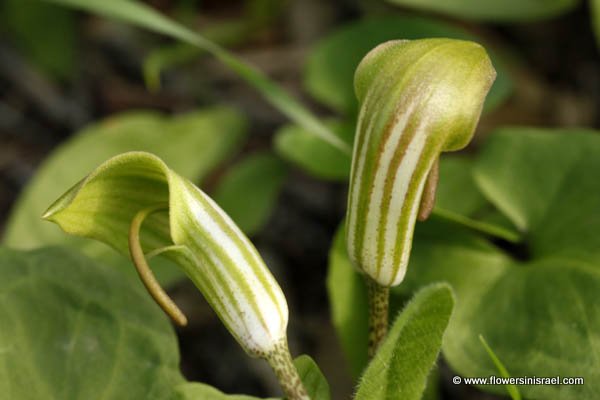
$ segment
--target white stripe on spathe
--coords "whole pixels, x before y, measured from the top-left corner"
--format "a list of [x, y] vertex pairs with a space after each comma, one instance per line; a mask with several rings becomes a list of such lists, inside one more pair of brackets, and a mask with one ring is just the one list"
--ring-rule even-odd
[[[358, 204], [360, 192], [359, 188], [362, 184], [362, 176], [364, 168], [366, 153], [368, 145], [366, 139], [368, 139], [372, 130], [375, 117], [368, 120], [364, 119], [365, 107], [361, 107], [357, 127], [357, 131], [353, 151], [353, 158], [354, 162], [352, 163], [350, 187], [352, 190], [349, 196], [348, 208], [349, 214], [347, 224], [348, 230], [347, 234], [348, 238], [347, 242], [349, 254], [353, 255], [356, 252], [355, 245], [356, 230], [358, 214]], [[365, 134], [367, 137], [363, 142], [363, 146], [358, 150], [358, 145], [362, 130], [365, 123], [367, 126]], [[360, 156], [356, 155], [360, 150]]]
[[[216, 310], [230, 323], [228, 327], [246, 349], [252, 353], [268, 352], [285, 336], [288, 316], [285, 300], [276, 305], [256, 274], [266, 267], [255, 254], [256, 251], [224, 212], [197, 188], [193, 187], [196, 194], [184, 189], [184, 200], [193, 217], [194, 230], [205, 233], [192, 238], [195, 245], [201, 247], [219, 269], [232, 293], [234, 298], [229, 297], [221, 290], [217, 289], [224, 308]], [[243, 244], [248, 245], [253, 259], [247, 259], [219, 222], [223, 223], [236, 234]], [[245, 296], [240, 284], [241, 280], [245, 282], [251, 291], [250, 295]], [[218, 289], [220, 284], [214, 279], [213, 272], [205, 267], [205, 272], [212, 276], [211, 283]], [[227, 258], [222, 260], [212, 248], [220, 248]], [[210, 238], [209, 243], [202, 243], [202, 236]], [[277, 290], [273, 290], [277, 300], [282, 301]], [[204, 207], [203, 201], [213, 207]], [[273, 279], [266, 275], [268, 282]], [[212, 214], [216, 212], [218, 216]]]
[[[247, 261], [251, 269], [249, 278], [256, 282], [257, 287], [265, 288], [260, 282], [260, 278], [266, 280], [269, 286], [279, 288], [278, 284], [267, 268], [262, 258], [252, 243], [248, 238], [217, 203], [203, 192], [197, 186], [192, 186], [195, 191], [211, 206], [211, 210], [216, 212], [222, 219], [222, 221], [228, 228], [244, 246], [252, 259]], [[288, 312], [287, 303], [284, 295], [281, 290], [273, 290], [274, 300], [272, 300], [264, 290], [260, 292], [267, 295], [270, 300], [275, 301], [277, 309], [274, 312], [274, 314], [286, 315], [282, 320], [283, 330], [287, 326]], [[240, 257], [245, 257], [239, 252]]]
[[[228, 216], [197, 187], [171, 170], [157, 157], [149, 153], [133, 152], [116, 156], [102, 164], [77, 185], [57, 199], [49, 208], [43, 217], [58, 224], [67, 232], [96, 239], [115, 247], [124, 254], [130, 255], [143, 282], [149, 292], [168, 315], [180, 325], [185, 325], [188, 319], [160, 287], [147, 262], [143, 249], [151, 250], [147, 256], [163, 254], [180, 266], [193, 281], [230, 332], [249, 355], [266, 359], [276, 373], [288, 398], [299, 400], [309, 400], [288, 349], [286, 334], [288, 311], [283, 293], [255, 248]], [[140, 229], [144, 219], [151, 215], [155, 216], [146, 224], [145, 243], [142, 242]], [[106, 207], [90, 207], [89, 198]], [[168, 224], [164, 214], [168, 209]]]
[[[212, 268], [217, 267], [221, 275], [227, 273], [228, 269], [223, 266], [221, 262], [212, 249], [213, 243], [203, 238], [207, 237], [204, 227], [199, 225], [198, 213], [194, 209], [201, 206], [196, 203], [196, 198], [191, 201], [186, 200], [187, 205], [195, 216], [189, 220], [182, 222], [189, 225], [189, 230], [199, 234], [187, 236], [184, 245], [190, 248], [197, 258], [199, 254], [205, 254], [214, 267], [205, 260], [199, 259], [200, 268], [203, 270], [202, 276], [206, 278], [216, 293], [205, 293], [209, 297], [208, 299], [221, 317], [226, 326], [233, 332], [236, 337], [242, 332], [246, 332], [245, 321], [237, 317], [240, 307], [236, 307], [235, 303], [239, 304], [240, 300], [234, 294], [240, 291], [236, 283], [226, 276], [223, 278], [228, 282], [227, 287], [231, 290], [234, 295], [233, 299], [226, 294], [224, 288], [217, 278], [217, 272]], [[219, 302], [215, 304], [215, 300], [214, 295], [218, 298]]]
[[[377, 255], [377, 245], [378, 234], [382, 221], [381, 209], [383, 201], [386, 178], [392, 175], [391, 164], [398, 147], [399, 142], [405, 131], [411, 115], [411, 111], [414, 105], [410, 104], [405, 112], [400, 115], [392, 129], [384, 145], [379, 164], [375, 166], [374, 172], [373, 187], [368, 204], [365, 223], [364, 240], [363, 251], [361, 255], [361, 264], [366, 266], [372, 264], [375, 268], [374, 273], [377, 268], [374, 264], [378, 258]], [[369, 243], [375, 246], [368, 246]], [[400, 161], [403, 163], [404, 159]]]
[[[495, 78], [495, 71], [484, 48], [473, 42], [442, 38], [405, 41], [391, 41], [381, 44], [366, 55], [355, 70], [354, 85], [360, 111], [354, 146], [346, 224], [346, 243], [349, 256], [355, 267], [381, 286], [394, 286], [402, 282], [411, 249], [413, 233], [427, 176], [442, 151], [456, 151], [466, 146], [473, 136], [485, 98]], [[426, 205], [431, 206], [434, 198], [427, 198]]]
[[[368, 91], [363, 105], [360, 109], [353, 152], [353, 161], [351, 171], [350, 192], [348, 206], [349, 214], [347, 223], [348, 229], [348, 238], [347, 242], [349, 254], [353, 255], [357, 253], [356, 244], [356, 228], [357, 224], [363, 222], [358, 222], [358, 211], [360, 200], [361, 189], [365, 175], [366, 161], [372, 139], [373, 133], [380, 122], [381, 113], [385, 111], [385, 106], [386, 96], [382, 94], [391, 90], [391, 82], [384, 81], [375, 87]], [[362, 141], [362, 147], [358, 148], [359, 138], [364, 137]], [[367, 119], [364, 114], [374, 109]], [[413, 108], [414, 104], [409, 104], [409, 107]], [[405, 112], [409, 114], [410, 110]], [[371, 174], [372, 170], [367, 172]], [[354, 171], [356, 167], [356, 174]]]
[[[402, 280], [403, 274], [399, 272], [406, 268], [407, 255], [410, 251], [410, 242], [398, 242], [398, 225], [402, 216], [402, 211], [405, 205], [405, 200], [410, 183], [427, 141], [428, 135], [422, 131], [422, 125], [416, 129], [413, 139], [408, 145], [404, 156], [400, 164], [393, 183], [391, 194], [390, 206], [385, 223], [385, 245], [383, 250], [382, 267], [380, 270], [379, 280], [387, 282], [391, 285]], [[399, 243], [403, 243], [402, 256], [400, 262], [400, 270], [394, 274], [394, 252]], [[408, 226], [410, 227], [414, 226], [414, 220], [410, 220]], [[414, 208], [418, 209], [418, 205]], [[412, 228], [407, 231], [412, 231]]]
[[[262, 258], [252, 243], [248, 238], [218, 204], [211, 198], [204, 193], [198, 188], [198, 187], [193, 186], [194, 190], [212, 207], [211, 210], [216, 211], [231, 232], [235, 235], [238, 240], [242, 242], [252, 259], [247, 261], [251, 264], [253, 263], [259, 267], [253, 270], [254, 274], [258, 277], [259, 275], [273, 285], [277, 285], [277, 283], [270, 273], [265, 273], [267, 269]], [[283, 313], [287, 313], [287, 303], [282, 292], [277, 290], [274, 293], [277, 303], [284, 306], [279, 311]]]

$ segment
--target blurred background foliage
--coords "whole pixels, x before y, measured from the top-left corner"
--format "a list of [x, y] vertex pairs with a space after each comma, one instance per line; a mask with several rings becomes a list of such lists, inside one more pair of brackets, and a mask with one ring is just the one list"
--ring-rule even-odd
[[[561, 344], [537, 338], [519, 344], [503, 339], [522, 324], [543, 330], [557, 313], [578, 316], [568, 307], [551, 316], [537, 315], [531, 304], [544, 303], [544, 294], [564, 279], [582, 289], [584, 305], [600, 280], [579, 269], [582, 264], [598, 265], [597, 242], [585, 239], [600, 225], [596, 200], [600, 189], [589, 171], [600, 171], [596, 129], [600, 128], [600, 1], [390, 0], [148, 0], [141, 3], [247, 61], [294, 96], [318, 117], [318, 123], [344, 146], [352, 145], [357, 108], [351, 83], [355, 67], [368, 50], [385, 40], [450, 37], [481, 42], [491, 54], [499, 76], [488, 98], [475, 141], [461, 156], [442, 160], [442, 178], [435, 216], [420, 228], [407, 282], [395, 295], [398, 308], [415, 288], [439, 279], [449, 280], [458, 292], [457, 317], [449, 331], [454, 343], [447, 347], [427, 393], [430, 399], [491, 399], [504, 394], [500, 386], [494, 395], [449, 383], [454, 371], [475, 375], [496, 371], [475, 335], [484, 331], [492, 348], [516, 375], [560, 371], [571, 376], [586, 373], [575, 365], [596, 365], [583, 354], [572, 355], [572, 364], [553, 364], [547, 369], [537, 361], [519, 368], [528, 349], [549, 349]], [[364, 368], [364, 295], [339, 245], [330, 248], [343, 216], [350, 161], [348, 153], [316, 136], [307, 118], [288, 118], [251, 87], [260, 81], [250, 75], [249, 84], [201, 48], [116, 21], [38, 0], [5, 0], [0, 3], [0, 228], [5, 246], [28, 249], [46, 245], [74, 246], [93, 258], [133, 271], [127, 261], [101, 245], [68, 237], [38, 218], [51, 201], [106, 158], [131, 149], [153, 151], [181, 174], [202, 185], [253, 239], [286, 292], [291, 311], [290, 341], [295, 353], [311, 354], [329, 380], [335, 399], [347, 398], [353, 389], [352, 379]], [[275, 392], [276, 384], [264, 364], [246, 358], [195, 291], [171, 265], [157, 259], [158, 274], [192, 321], [189, 327], [177, 330], [185, 378], [211, 384], [222, 390], [264, 396]], [[538, 262], [553, 280], [542, 284], [514, 265]], [[505, 128], [522, 125], [563, 130], [535, 130], [540, 134], [560, 135], [560, 139], [541, 139], [529, 129]], [[499, 316], [517, 315], [515, 324], [489, 321], [490, 309]], [[513, 304], [498, 302], [503, 295], [484, 294], [482, 288], [510, 294]], [[557, 398], [555, 392], [526, 391], [532, 398]], [[569, 392], [562, 398], [593, 398], [591, 392]], [[541, 210], [564, 216], [554, 225]], [[567, 176], [579, 176], [568, 188], [558, 181]], [[600, 325], [599, 315], [588, 318], [587, 328]], [[463, 269], [467, 266], [490, 267], [481, 273]], [[461, 295], [477, 304], [461, 308]], [[557, 331], [577, 344], [581, 337]], [[570, 325], [572, 321], [558, 319], [554, 326]], [[539, 178], [550, 170], [557, 180]], [[572, 270], [558, 264], [568, 257]], [[497, 149], [514, 149], [511, 158]]]

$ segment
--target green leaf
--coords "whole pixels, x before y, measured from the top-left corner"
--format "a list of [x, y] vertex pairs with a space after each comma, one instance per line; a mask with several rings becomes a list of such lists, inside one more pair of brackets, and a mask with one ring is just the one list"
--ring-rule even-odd
[[[462, 307], [448, 333], [444, 353], [450, 364], [463, 376], [478, 376], [497, 375], [496, 369], [481, 346], [475, 348], [479, 332], [486, 336], [497, 353], [514, 376], [583, 376], [586, 382], [585, 386], [519, 386], [525, 398], [582, 399], [595, 399], [598, 392], [597, 382], [599, 377], [598, 370], [597, 333], [600, 328], [600, 316], [595, 308], [596, 294], [600, 288], [600, 275], [595, 271], [555, 261], [547, 261], [529, 265], [514, 265], [486, 286], [487, 291], [476, 298], [468, 288], [458, 294]], [[484, 390], [502, 394], [505, 389], [501, 386], [484, 386]], [[469, 279], [463, 279], [463, 286], [477, 284]], [[461, 269], [461, 273], [470, 274], [470, 270]], [[443, 264], [447, 269], [451, 265]]]
[[451, 211], [460, 215], [471, 216], [482, 210], [489, 204], [477, 187], [472, 175], [473, 162], [472, 158], [464, 156], [443, 155], [440, 159], [439, 180], [436, 193], [436, 200], [435, 207], [441, 209]]
[[72, 13], [59, 7], [35, 0], [4, 0], [0, 6], [0, 19], [15, 43], [30, 59], [32, 63], [51, 75], [63, 79], [69, 78], [73, 72], [73, 68], [76, 33], [74, 18]]
[[[230, 47], [247, 42], [263, 31], [265, 27], [272, 23], [283, 7], [284, 3], [278, 0], [252, 0], [245, 2], [245, 14], [230, 20], [223, 20], [210, 23], [202, 29], [202, 34], [205, 38], [222, 46]], [[146, 85], [152, 92], [160, 89], [160, 76], [163, 71], [196, 59], [206, 52], [198, 47], [182, 43], [156, 48], [145, 58], [142, 69]], [[186, 8], [191, 8], [185, 12], [188, 19], [194, 20], [196, 11], [194, 5], [190, 3]]]
[[179, 358], [176, 336], [170, 324], [160, 310], [148, 297], [140, 285], [121, 272], [64, 248], [46, 248], [28, 252], [0, 249], [0, 295], [3, 299], [0, 311], [0, 391], [3, 398], [17, 400], [124, 399], [162, 399], [171, 398], [174, 386], [184, 381], [179, 371]]
[[[258, 400], [258, 398], [244, 395], [228, 395], [223, 393], [215, 388], [205, 384], [193, 382], [195, 383], [187, 383], [180, 385], [176, 388], [176, 393], [173, 400]], [[275, 398], [270, 400], [276, 400]]]
[[294, 364], [297, 369], [303, 383], [311, 400], [330, 400], [331, 398], [329, 384], [317, 365], [312, 358], [306, 355], [298, 356], [294, 361]]
[[345, 241], [345, 229], [342, 223], [334, 238], [329, 255], [329, 263], [327, 279], [327, 287], [333, 323], [337, 332], [351, 371], [354, 377], [358, 377], [367, 363], [368, 357], [367, 353], [368, 343], [368, 320], [367, 295], [363, 280], [354, 268], [348, 257]]
[[[513, 376], [583, 376], [587, 380], [585, 386], [519, 386], [524, 398], [594, 399], [598, 389], [598, 354], [595, 350], [600, 326], [600, 314], [594, 298], [600, 289], [598, 272], [600, 245], [597, 233], [600, 229], [600, 183], [593, 172], [600, 170], [600, 138], [596, 132], [569, 130], [543, 130], [527, 128], [508, 128], [491, 135], [475, 165], [475, 181], [488, 203], [494, 204], [523, 231], [516, 245], [494, 245], [475, 231], [436, 217], [417, 225], [411, 259], [404, 282], [394, 292], [397, 299], [429, 282], [446, 281], [451, 283], [457, 294], [457, 306], [447, 332], [443, 349], [445, 356], [455, 370], [465, 376], [497, 375], [496, 368], [479, 341], [479, 334], [483, 335]], [[351, 356], [366, 343], [350, 337], [365, 335], [366, 303], [360, 279], [353, 273], [342, 242], [332, 252], [328, 285], [335, 325], [347, 355]], [[465, 193], [464, 213], [479, 208], [479, 202], [468, 187], [472, 183], [461, 178], [463, 190], [441, 189], [439, 204], [452, 208], [461, 205], [456, 202]], [[504, 387], [486, 386], [481, 389], [503, 394]], [[445, 192], [456, 199], [445, 199]]]
[[355, 400], [379, 400], [388, 399], [421, 400], [429, 374], [436, 362], [442, 343], [442, 339], [454, 307], [454, 296], [450, 287], [446, 284], [436, 284], [427, 287], [418, 292], [395, 321], [386, 339], [369, 365], [362, 379]]
[[[280, 129], [275, 135], [275, 148], [280, 155], [303, 169], [312, 175], [322, 179], [346, 181], [349, 177], [351, 160], [349, 154], [342, 152], [337, 148], [319, 139], [313, 134], [296, 125], [287, 125]], [[335, 120], [327, 120], [326, 124], [331, 130], [346, 143], [351, 146], [353, 141], [355, 125]]]
[[[43, 221], [40, 217], [50, 203], [105, 159], [125, 151], [142, 150], [154, 152], [170, 163], [174, 170], [193, 180], [201, 180], [219, 163], [228, 157], [240, 147], [245, 137], [246, 123], [242, 115], [229, 108], [214, 108], [170, 118], [153, 112], [133, 112], [110, 118], [90, 126], [59, 147], [43, 163], [16, 203], [10, 216], [3, 243], [11, 247], [27, 249], [47, 245], [67, 245], [79, 248], [87, 254], [108, 264], [119, 264], [133, 272], [129, 261], [102, 244], [66, 235], [55, 225]], [[168, 282], [182, 275], [164, 261], [156, 260], [157, 275], [161, 281]]]
[[[596, 157], [598, 149], [598, 137], [595, 131], [580, 129], [563, 129], [549, 130], [534, 128], [504, 128], [493, 133], [480, 154], [474, 174], [477, 183], [483, 194], [521, 230], [528, 231], [538, 228], [542, 220], [548, 217], [549, 208], [557, 202], [555, 197], [564, 193], [564, 186], [573, 181], [571, 176], [584, 160]], [[590, 175], [588, 171], [581, 171], [581, 175], [576, 181]], [[499, 168], [499, 166], [510, 166], [510, 168]]]
[[440, 372], [438, 366], [434, 366], [429, 375], [427, 381], [425, 390], [423, 394], [422, 400], [440, 400], [441, 396], [440, 389]]
[[[479, 335], [479, 338], [486, 351], [492, 360], [497, 369], [500, 373], [503, 378], [510, 378], [510, 375], [506, 368], [491, 348], [482, 335]], [[513, 384], [506, 384], [505, 386], [509, 394], [513, 400], [522, 400], [520, 393], [517, 386]]]
[[54, 3], [92, 12], [106, 17], [113, 18], [180, 40], [210, 53], [231, 69], [262, 94], [264, 98], [294, 122], [312, 132], [322, 140], [349, 154], [352, 149], [335, 135], [300, 103], [281, 87], [266, 77], [261, 71], [242, 61], [226, 50], [202, 36], [162, 15], [151, 8], [138, 1], [121, 0], [44, 0]]
[[473, 167], [474, 161], [470, 158], [458, 156], [441, 156], [440, 161], [440, 174], [437, 189], [435, 207], [433, 211], [433, 215], [491, 236], [504, 239], [516, 243], [520, 238], [520, 234], [509, 220], [494, 209], [480, 191], [473, 177]]
[[248, 156], [239, 163], [233, 166], [222, 179], [213, 194], [215, 200], [247, 235], [252, 235], [261, 229], [267, 221], [276, 202], [279, 193], [287, 176], [287, 166], [282, 160], [269, 153], [259, 153]]
[[462, 18], [477, 20], [492, 21], [499, 22], [524, 21], [535, 20], [554, 17], [570, 10], [580, 3], [578, 0], [547, 0], [543, 1], [533, 0], [505, 0], [501, 1], [491, 0], [386, 0], [389, 2], [398, 5], [412, 7], [419, 9], [438, 12]]
[[[581, 376], [585, 378], [585, 385], [518, 386], [524, 398], [581, 399], [595, 399], [600, 389], [600, 354], [597, 349], [600, 338], [600, 310], [597, 306], [597, 294], [600, 290], [600, 208], [600, 182], [594, 172], [600, 170], [600, 136], [596, 133], [573, 130], [546, 130], [526, 128], [507, 128], [492, 134], [484, 146], [475, 166], [476, 181], [490, 202], [494, 204], [523, 230], [523, 237], [517, 245], [497, 247], [486, 240], [460, 228], [437, 220], [428, 221], [418, 227], [405, 289], [418, 287], [428, 282], [444, 280], [452, 284], [457, 294], [457, 307], [445, 338], [443, 352], [450, 365], [464, 377], [496, 375], [496, 368], [479, 341], [482, 334], [513, 376]], [[483, 390], [504, 393], [503, 386], [483, 386]]]
[[[354, 73], [360, 61], [372, 48], [385, 41], [397, 39], [415, 39], [435, 37], [453, 38], [478, 41], [473, 36], [460, 28], [438, 20], [411, 16], [388, 16], [367, 19], [349, 24], [337, 30], [316, 45], [309, 58], [305, 75], [305, 85], [310, 94], [323, 103], [340, 112], [351, 115], [357, 111], [357, 103], [353, 85]], [[512, 91], [512, 82], [508, 73], [498, 58], [492, 54], [493, 63], [497, 71], [497, 78], [486, 100], [486, 109], [490, 110], [505, 101]]]

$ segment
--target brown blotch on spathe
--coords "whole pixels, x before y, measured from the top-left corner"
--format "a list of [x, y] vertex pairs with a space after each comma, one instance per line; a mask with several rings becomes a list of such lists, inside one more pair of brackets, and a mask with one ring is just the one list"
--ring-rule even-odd
[[427, 220], [433, 210], [435, 203], [436, 194], [439, 177], [439, 158], [436, 158], [428, 174], [426, 182], [423, 191], [419, 207], [417, 218], [419, 221], [423, 221]]

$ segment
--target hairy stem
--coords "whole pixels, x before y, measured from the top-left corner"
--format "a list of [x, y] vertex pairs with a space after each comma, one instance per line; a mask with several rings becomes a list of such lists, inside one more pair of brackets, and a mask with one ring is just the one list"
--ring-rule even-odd
[[369, 335], [368, 352], [369, 358], [373, 358], [380, 345], [387, 335], [388, 325], [389, 295], [389, 287], [383, 287], [370, 278], [365, 276], [365, 280], [368, 292], [369, 312]]
[[303, 385], [299, 375], [293, 363], [286, 339], [284, 339], [278, 344], [272, 352], [268, 354], [265, 358], [272, 368], [276, 375], [286, 396], [287, 400], [310, 400], [310, 399]]

